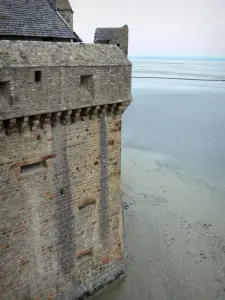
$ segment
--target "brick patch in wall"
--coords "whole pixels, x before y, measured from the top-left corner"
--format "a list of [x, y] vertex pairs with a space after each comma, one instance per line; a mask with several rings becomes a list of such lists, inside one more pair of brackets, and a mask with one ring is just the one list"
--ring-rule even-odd
[[79, 210], [80, 210], [91, 204], [95, 204], [96, 202], [96, 198], [91, 197], [89, 198], [83, 199], [78, 202], [78, 206]]
[[111, 146], [115, 145], [114, 144], [114, 140], [110, 140], [109, 142], [108, 140], [108, 145]]
[[123, 254], [121, 252], [120, 254], [116, 254], [108, 256], [102, 258], [101, 261], [102, 265], [105, 265], [110, 263], [111, 262], [120, 262], [124, 260]]
[[[54, 297], [52, 296], [47, 297], [49, 298], [45, 298], [48, 300], [54, 300]], [[40, 298], [36, 296], [32, 299], [35, 300], [40, 300]]]
[[42, 159], [44, 161], [48, 160], [49, 159], [57, 157], [56, 156], [56, 154], [50, 154], [52, 155], [43, 156]]
[[6, 249], [9, 248], [9, 244], [0, 244], [0, 248], [2, 249]]
[[108, 256], [103, 258], [102, 259], [102, 264], [104, 265], [109, 263], [110, 262], [110, 258]]
[[92, 254], [92, 248], [88, 248], [90, 249], [85, 249], [80, 251], [76, 253], [76, 256], [78, 259], [85, 256], [91, 256]]
[[46, 193], [40, 194], [40, 196], [41, 198], [47, 200], [52, 200], [56, 198], [56, 194], [48, 192], [44, 192]]

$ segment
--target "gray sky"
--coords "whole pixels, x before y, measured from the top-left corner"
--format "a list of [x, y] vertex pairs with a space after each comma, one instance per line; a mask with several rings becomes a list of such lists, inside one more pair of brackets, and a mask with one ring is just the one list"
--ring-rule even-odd
[[96, 27], [118, 27], [127, 24], [130, 30], [129, 55], [136, 55], [200, 56], [216, 56], [225, 57], [225, 0], [128, 0], [70, 0], [74, 11], [74, 30], [87, 42], [93, 42], [94, 31]]

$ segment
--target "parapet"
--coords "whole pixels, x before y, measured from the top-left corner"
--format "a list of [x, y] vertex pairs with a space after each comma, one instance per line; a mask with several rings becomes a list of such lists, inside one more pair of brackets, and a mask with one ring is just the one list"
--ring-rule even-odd
[[0, 42], [1, 51], [0, 66], [0, 119], [4, 120], [14, 118], [24, 117], [32, 115], [43, 114], [59, 111], [80, 109], [84, 107], [92, 107], [98, 105], [104, 105], [123, 102], [131, 100], [131, 63], [124, 55], [120, 49], [115, 45], [82, 44], [66, 43], [58, 43], [31, 41], [5, 41]]
[[110, 46], [95, 44], [86, 44], [58, 42], [45, 42], [45, 43], [37, 41], [18, 41], [2, 40], [0, 43], [1, 50], [0, 63], [0, 68], [32, 67], [36, 67], [67, 66], [73, 67], [86, 66], [92, 67], [107, 66], [131, 66], [131, 62], [117, 49], [116, 45], [110, 45]]

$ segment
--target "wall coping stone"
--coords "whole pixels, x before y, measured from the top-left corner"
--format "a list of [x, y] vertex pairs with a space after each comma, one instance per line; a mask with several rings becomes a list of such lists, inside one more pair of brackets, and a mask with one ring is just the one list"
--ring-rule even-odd
[[18, 41], [2, 40], [0, 43], [1, 52], [0, 59], [0, 68], [35, 67], [48, 67], [52, 66], [65, 67], [91, 67], [126, 66], [131, 66], [131, 63], [120, 49], [116, 45], [94, 44], [86, 44], [54, 42], [26, 41]]

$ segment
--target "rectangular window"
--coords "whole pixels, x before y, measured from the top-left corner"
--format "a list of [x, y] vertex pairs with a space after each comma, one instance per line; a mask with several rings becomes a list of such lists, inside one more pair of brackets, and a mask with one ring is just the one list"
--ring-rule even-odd
[[44, 162], [42, 161], [40, 162], [35, 163], [22, 166], [21, 167], [20, 169], [22, 174], [30, 172], [34, 172], [40, 169], [45, 167]]
[[2, 105], [6, 105], [6, 108], [8, 103], [8, 105], [12, 105], [12, 100], [10, 86], [10, 81], [2, 81], [4, 82], [0, 82], [0, 103], [1, 101]]
[[42, 76], [42, 72], [40, 71], [35, 71], [35, 81], [37, 82], [41, 82]]
[[80, 79], [81, 86], [84, 87], [93, 97], [93, 75], [82, 75]]

